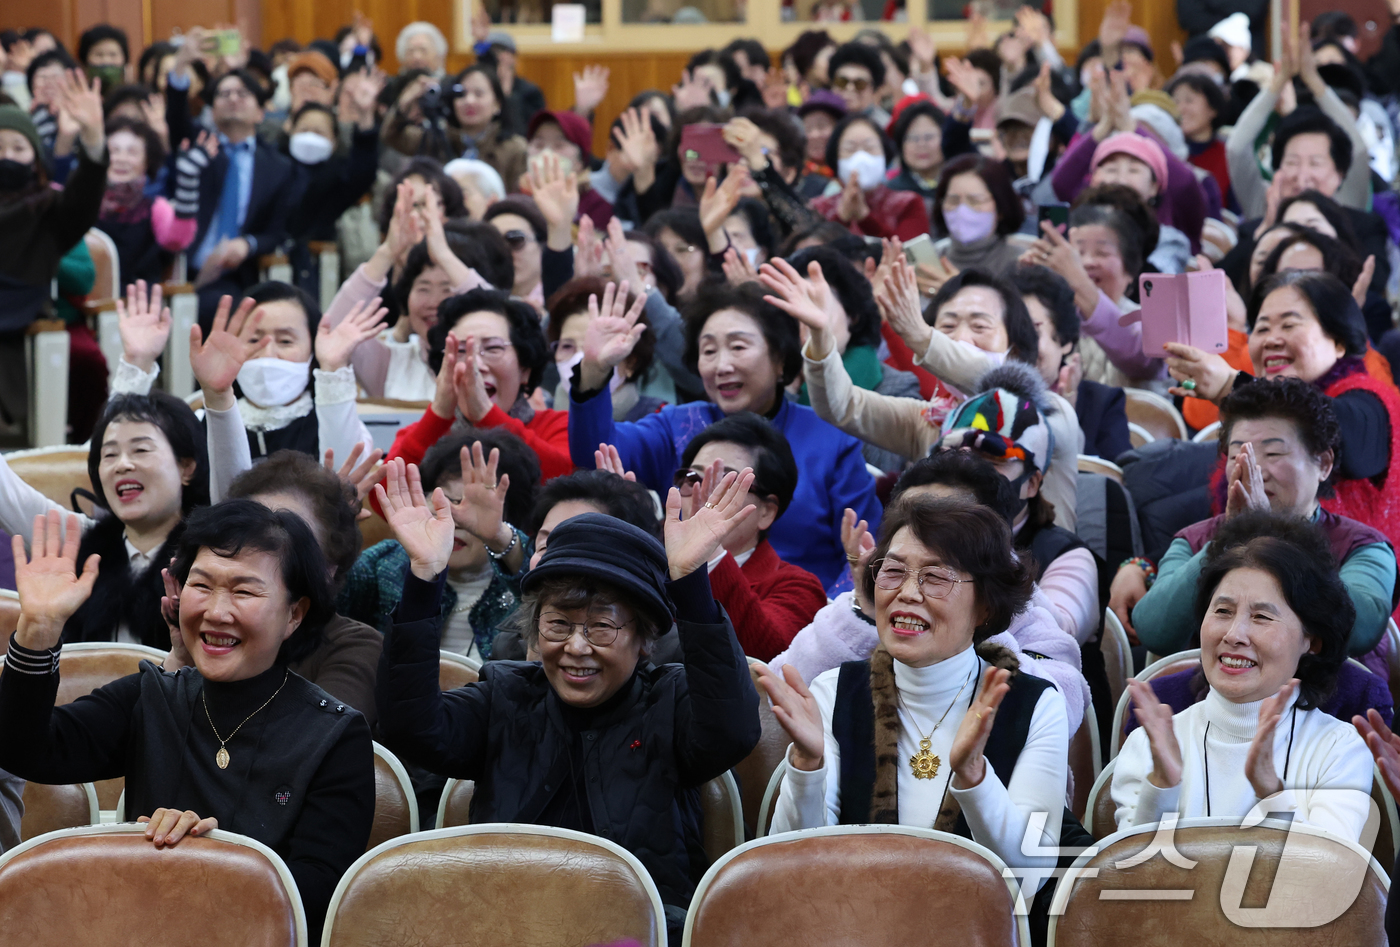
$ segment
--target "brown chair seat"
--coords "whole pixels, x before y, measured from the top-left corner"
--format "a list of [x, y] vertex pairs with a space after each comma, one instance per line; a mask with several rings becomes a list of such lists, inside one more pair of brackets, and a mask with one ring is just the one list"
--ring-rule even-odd
[[478, 682], [480, 663], [453, 652], [443, 651], [440, 654], [440, 689], [445, 691]]
[[[1241, 829], [1236, 819], [1183, 819], [1170, 836], [1176, 853], [1195, 864], [1190, 869], [1176, 866], [1159, 852], [1136, 865], [1125, 864], [1150, 846], [1159, 828], [1154, 824], [1116, 834], [1093, 855], [1083, 854], [1058, 885], [1050, 912], [1049, 943], [1055, 947], [1100, 947], [1123, 944], [1139, 947], [1164, 947], [1190, 944], [1196, 947], [1311, 947], [1346, 944], [1350, 947], [1386, 947], [1384, 920], [1388, 885], [1378, 863], [1358, 847], [1308, 826], [1271, 821]], [[1231, 876], [1227, 871], [1235, 855], [1246, 855]], [[1152, 892], [1156, 899], [1114, 892]], [[1286, 841], [1291, 856], [1280, 862]], [[1348, 906], [1341, 901], [1360, 889]], [[1253, 848], [1253, 865], [1244, 849]]]
[[88, 449], [79, 447], [62, 446], [19, 451], [5, 455], [5, 460], [19, 478], [49, 499], [69, 510], [73, 489], [80, 488], [91, 490], [92, 486], [87, 467]]
[[376, 795], [372, 830], [366, 851], [389, 839], [417, 832], [419, 828], [419, 815], [416, 796], [407, 771], [397, 757], [376, 741], [373, 745]]
[[197, 944], [201, 947], [304, 947], [307, 937], [305, 916], [289, 870], [274, 852], [252, 839], [218, 829], [204, 837], [186, 837], [175, 847], [158, 850], [144, 837], [144, 826], [105, 825], [67, 830], [36, 838], [0, 855], [0, 929], [4, 943], [34, 947], [73, 947], [77, 945]]
[[905, 826], [843, 826], [780, 834], [750, 842], [715, 863], [703, 878], [690, 905], [684, 940], [686, 947], [745, 944], [813, 944], [861, 947], [932, 943], [987, 947], [1030, 943], [1025, 918], [1015, 916], [1016, 881], [1003, 878], [1001, 860], [980, 845], [949, 834]]
[[488, 824], [438, 829], [394, 839], [355, 864], [340, 881], [330, 904], [323, 939], [325, 947], [380, 947], [387, 945], [470, 944], [474, 947], [572, 947], [633, 939], [645, 947], [665, 945], [665, 918], [658, 890], [637, 858], [611, 841], [579, 832], [531, 825]]

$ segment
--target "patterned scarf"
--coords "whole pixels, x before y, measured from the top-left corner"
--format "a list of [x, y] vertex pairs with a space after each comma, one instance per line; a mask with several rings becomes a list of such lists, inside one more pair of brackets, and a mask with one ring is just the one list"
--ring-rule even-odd
[[118, 183], [108, 183], [101, 202], [100, 219], [125, 223], [137, 222], [149, 216], [150, 203], [143, 195], [148, 180], [144, 174], [129, 181]]

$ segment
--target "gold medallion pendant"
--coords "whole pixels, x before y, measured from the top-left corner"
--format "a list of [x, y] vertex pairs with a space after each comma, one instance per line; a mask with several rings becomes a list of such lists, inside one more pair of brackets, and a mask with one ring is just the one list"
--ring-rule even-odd
[[940, 758], [931, 752], [931, 740], [926, 738], [920, 740], [920, 752], [910, 757], [910, 763], [914, 776], [919, 779], [932, 779], [936, 778], [941, 762]]
[[230, 756], [228, 752], [225, 748], [221, 747], [216, 755], [216, 763], [220, 769], [227, 769], [230, 761]]

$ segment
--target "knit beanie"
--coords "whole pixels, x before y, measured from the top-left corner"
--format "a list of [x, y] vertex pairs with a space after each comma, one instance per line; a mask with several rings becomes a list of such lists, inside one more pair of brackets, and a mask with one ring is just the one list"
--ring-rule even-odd
[[26, 137], [35, 152], [37, 166], [42, 166], [45, 152], [37, 130], [33, 122], [27, 113], [16, 105], [0, 105], [0, 130], [9, 130], [18, 132]]
[[1049, 408], [1044, 383], [1035, 367], [1010, 361], [985, 373], [976, 385], [977, 391], [945, 420], [944, 433], [939, 445], [944, 449], [971, 449], [992, 457], [1022, 460], [1025, 466], [1023, 478], [1034, 471], [1047, 472], [1053, 452], [1053, 435], [1045, 416]]

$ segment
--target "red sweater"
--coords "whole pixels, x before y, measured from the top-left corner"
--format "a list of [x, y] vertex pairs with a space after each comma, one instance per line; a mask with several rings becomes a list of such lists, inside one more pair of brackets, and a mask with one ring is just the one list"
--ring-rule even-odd
[[840, 194], [816, 198], [809, 202], [812, 210], [826, 219], [841, 224], [856, 235], [882, 238], [899, 237], [903, 242], [930, 232], [930, 224], [927, 208], [921, 195], [914, 192], [892, 190], [882, 184], [864, 194], [869, 212], [864, 219], [847, 223], [840, 220], [839, 214]]
[[[524, 424], [493, 405], [487, 415], [475, 426], [481, 428], [502, 427], [523, 440], [538, 455], [543, 480], [569, 474], [575, 469], [570, 457], [568, 443], [568, 415], [566, 411], [550, 410], [536, 411], [529, 424]], [[401, 457], [408, 463], [419, 464], [428, 450], [451, 429], [455, 419], [439, 417], [429, 406], [420, 420], [399, 430], [387, 458]]]
[[732, 555], [726, 555], [709, 575], [713, 596], [726, 610], [735, 628], [737, 637], [747, 656], [767, 661], [786, 650], [798, 631], [810, 624], [816, 613], [828, 603], [822, 583], [814, 574], [780, 559], [766, 539], [757, 545], [744, 565], [740, 568]]

